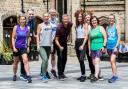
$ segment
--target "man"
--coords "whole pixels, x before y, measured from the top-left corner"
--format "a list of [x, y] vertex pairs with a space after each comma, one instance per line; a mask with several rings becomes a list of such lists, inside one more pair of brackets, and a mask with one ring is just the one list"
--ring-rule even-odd
[[72, 24], [69, 20], [69, 16], [66, 14], [65, 13], [62, 17], [62, 23], [60, 23], [57, 27], [56, 35], [55, 40], [57, 47], [58, 62], [57, 64], [58, 70], [58, 75], [60, 80], [65, 80], [63, 79], [67, 76], [64, 75], [65, 66], [67, 61], [67, 42], [71, 31], [72, 25]]
[[118, 46], [120, 42], [120, 26], [119, 21], [116, 25], [115, 20], [115, 16], [111, 14], [109, 17], [108, 22], [109, 20], [109, 24], [106, 29], [107, 37], [107, 45], [106, 43], [107, 52], [110, 57], [110, 62], [112, 70], [112, 74], [113, 76], [109, 79], [108, 80], [109, 83], [113, 83], [117, 81], [118, 79], [117, 73], [116, 58], [118, 55]]
[[[31, 59], [33, 55], [31, 50], [32, 48], [32, 46], [34, 43], [35, 32], [34, 34], [35, 26], [35, 20], [34, 13], [34, 9], [29, 9], [27, 10], [28, 16], [28, 23], [27, 24], [30, 28], [30, 39], [31, 37], [30, 46], [30, 51], [29, 55], [28, 55], [30, 59]], [[22, 60], [21, 63], [21, 73], [20, 77], [22, 80], [26, 80], [26, 73], [24, 69], [24, 65]]]
[[55, 69], [56, 62], [55, 59], [56, 48], [55, 39], [56, 30], [58, 23], [58, 18], [56, 16], [56, 10], [55, 9], [51, 9], [49, 13], [50, 13], [50, 20], [49, 18], [50, 23], [52, 26], [52, 40], [53, 42], [51, 52], [51, 63], [52, 67], [51, 72], [54, 78], [57, 78], [57, 75]]

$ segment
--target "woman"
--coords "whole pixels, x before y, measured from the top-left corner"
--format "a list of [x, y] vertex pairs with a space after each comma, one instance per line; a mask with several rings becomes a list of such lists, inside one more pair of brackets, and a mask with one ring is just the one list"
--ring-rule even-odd
[[88, 45], [85, 45], [87, 39], [88, 33], [88, 31], [85, 31], [84, 18], [83, 13], [82, 12], [78, 12], [76, 16], [76, 35], [75, 48], [78, 60], [80, 64], [81, 73], [81, 77], [80, 77], [76, 79], [81, 81], [79, 82], [84, 82], [86, 80], [85, 71], [85, 66], [84, 61], [86, 49], [85, 48], [87, 47], [84, 47]]
[[117, 26], [115, 23], [115, 16], [114, 15], [110, 15], [109, 18], [109, 25], [108, 25], [106, 30], [107, 32], [107, 43], [106, 48], [107, 46], [107, 51], [110, 57], [110, 61], [112, 69], [113, 76], [111, 76], [113, 77], [109, 79], [108, 82], [111, 83], [115, 82], [118, 78], [117, 73], [116, 60], [117, 54], [118, 56], [118, 52], [117, 48], [119, 44], [120, 40], [120, 34], [119, 23]]
[[106, 33], [103, 27], [99, 25], [99, 21], [97, 17], [95, 16], [93, 16], [90, 20], [91, 24], [89, 25], [91, 25], [91, 29], [89, 33], [89, 43], [88, 41], [89, 45], [89, 52], [92, 58], [94, 67], [95, 67], [95, 76], [92, 80], [91, 78], [91, 82], [96, 82], [99, 78], [100, 76], [101, 78], [100, 67], [100, 58], [102, 55], [102, 50], [103, 52], [106, 45]]
[[52, 27], [49, 21], [49, 14], [47, 13], [46, 12], [43, 16], [43, 20], [44, 22], [38, 25], [37, 32], [37, 50], [39, 51], [42, 61], [41, 67], [42, 77], [41, 79], [43, 80], [41, 81], [48, 82], [48, 76], [47, 78], [46, 73], [48, 66], [48, 62], [49, 56], [51, 52], [52, 38]]
[[27, 53], [29, 50], [29, 45], [30, 47], [29, 43], [30, 43], [29, 37], [30, 33], [30, 29], [26, 24], [26, 17], [22, 15], [18, 17], [18, 25], [14, 26], [12, 35], [12, 39], [13, 53], [14, 58], [13, 69], [14, 74], [13, 79], [13, 81], [16, 81], [17, 77], [16, 75], [17, 71], [17, 69], [19, 61], [19, 56], [20, 56], [22, 57], [25, 69], [25, 70], [27, 74], [26, 78], [28, 83], [31, 83], [32, 81], [30, 75], [30, 71], [29, 66]]

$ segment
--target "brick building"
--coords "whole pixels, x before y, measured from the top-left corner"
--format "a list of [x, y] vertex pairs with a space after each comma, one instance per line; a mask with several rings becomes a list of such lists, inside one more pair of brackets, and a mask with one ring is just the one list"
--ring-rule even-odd
[[[59, 16], [61, 19], [61, 15], [64, 13], [68, 13], [71, 17], [72, 22], [74, 23], [73, 28], [71, 39], [71, 44], [74, 45], [75, 37], [75, 29], [74, 31], [75, 23], [75, 19], [74, 15], [75, 11], [81, 8], [85, 9], [86, 11], [89, 10], [93, 10], [93, 14], [99, 17], [100, 19], [100, 24], [104, 26], [104, 28], [107, 24], [108, 23], [107, 20], [109, 14], [113, 14], [116, 16], [116, 20], [118, 16], [120, 18], [120, 22], [121, 26], [122, 38], [124, 35], [125, 41], [128, 41], [128, 33], [127, 29], [128, 19], [128, 0], [48, 0], [50, 2], [48, 2], [49, 4], [48, 9], [51, 8], [55, 8], [59, 12]], [[10, 39], [11, 37], [12, 28], [16, 23], [17, 22], [16, 17], [22, 9], [22, 1], [23, 1], [23, 8], [26, 13], [26, 10], [31, 7], [34, 9], [35, 9], [36, 21], [37, 24], [41, 22], [42, 13], [47, 12], [47, 3], [43, 1], [48, 1], [46, 0], [4, 0], [0, 0], [0, 40], [6, 39]], [[10, 42], [9, 43], [10, 45]]]

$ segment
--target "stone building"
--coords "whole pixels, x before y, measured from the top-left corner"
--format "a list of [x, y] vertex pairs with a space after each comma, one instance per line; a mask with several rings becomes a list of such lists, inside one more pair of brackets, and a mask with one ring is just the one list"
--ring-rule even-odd
[[[0, 41], [5, 40], [10, 46], [11, 48], [11, 38], [12, 30], [13, 26], [17, 23], [17, 15], [22, 13], [23, 12], [27, 12], [27, 9], [32, 8], [34, 9], [36, 18], [36, 25], [40, 23], [42, 20], [42, 16], [44, 12], [47, 12], [47, 0], [4, 0], [0, 0]], [[48, 8], [53, 8], [54, 6], [53, 0], [48, 0], [49, 1], [48, 4], [49, 2], [49, 6]]]
[[[37, 24], [41, 22], [42, 20], [41, 18], [43, 13], [46, 12], [47, 12], [47, 3], [46, 1], [48, 1], [49, 7], [48, 5], [48, 9], [53, 8], [54, 8], [58, 11], [60, 19], [61, 22], [61, 18], [62, 14], [67, 13], [69, 14], [73, 23], [74, 23], [72, 32], [71, 37], [70, 45], [74, 45], [75, 39], [75, 29], [74, 31], [75, 25], [75, 19], [74, 15], [75, 11], [81, 8], [85, 9], [86, 11], [91, 10], [93, 11], [93, 15], [96, 15], [100, 20], [100, 24], [104, 26], [105, 28], [108, 23], [107, 18], [108, 20], [108, 15], [113, 14], [116, 16], [116, 21], [119, 21], [121, 26], [122, 39], [124, 35], [125, 41], [128, 41], [128, 33], [127, 29], [128, 19], [128, 0], [5, 0], [0, 0], [0, 40], [10, 39], [11, 38], [12, 28], [16, 23], [17, 22], [16, 17], [22, 10], [27, 11], [27, 9], [32, 7], [35, 11], [36, 18]], [[11, 45], [11, 40], [8, 40], [9, 44]], [[22, 1], [23, 1], [23, 9], [22, 6]], [[120, 21], [117, 19], [120, 18]]]

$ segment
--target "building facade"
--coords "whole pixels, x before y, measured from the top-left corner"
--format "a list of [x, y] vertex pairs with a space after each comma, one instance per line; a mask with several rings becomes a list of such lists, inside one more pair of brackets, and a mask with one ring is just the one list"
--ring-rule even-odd
[[[32, 8], [33, 8], [35, 13], [37, 23], [36, 21], [36, 25], [37, 24], [41, 22], [42, 20], [42, 16], [44, 12], [47, 12], [47, 4], [46, 0], [0, 0], [0, 41], [1, 41], [5, 40], [10, 46], [11, 48], [11, 37], [13, 26], [17, 24], [17, 15], [21, 14], [23, 11], [23, 13], [27, 12], [27, 9]], [[51, 8], [55, 5], [51, 2], [54, 0], [48, 0], [49, 6], [48, 8]], [[0, 44], [1, 46], [1, 42]]]
[[[120, 23], [122, 38], [123, 39], [127, 42], [128, 42], [128, 30], [127, 32], [128, 26], [127, 28], [128, 22], [128, 0], [4, 0], [0, 0], [0, 37], [0, 41], [7, 39], [5, 40], [7, 40], [11, 38], [12, 29], [13, 27], [17, 22], [16, 17], [21, 11], [25, 11], [26, 12], [28, 8], [33, 8], [35, 11], [36, 18], [37, 24], [41, 22], [42, 15], [44, 12], [48, 12], [46, 11], [51, 8], [54, 8], [58, 11], [60, 19], [61, 22], [61, 18], [62, 14], [66, 13], [71, 16], [71, 21], [74, 23], [72, 32], [71, 36], [70, 45], [74, 45], [75, 39], [75, 34], [76, 34], [74, 29], [75, 27], [75, 19], [74, 14], [76, 11], [77, 10], [83, 8], [81, 9], [85, 9], [85, 11], [87, 11], [91, 10], [94, 16], [95, 14], [100, 20], [100, 24], [104, 26], [105, 28], [108, 23], [108, 17], [110, 14], [114, 14], [116, 17], [116, 22], [118, 22]], [[6, 41], [11, 45], [10, 39], [9, 41]], [[48, 8], [47, 6], [47, 2], [45, 1], [48, 1]], [[23, 1], [23, 3], [21, 2]]]

